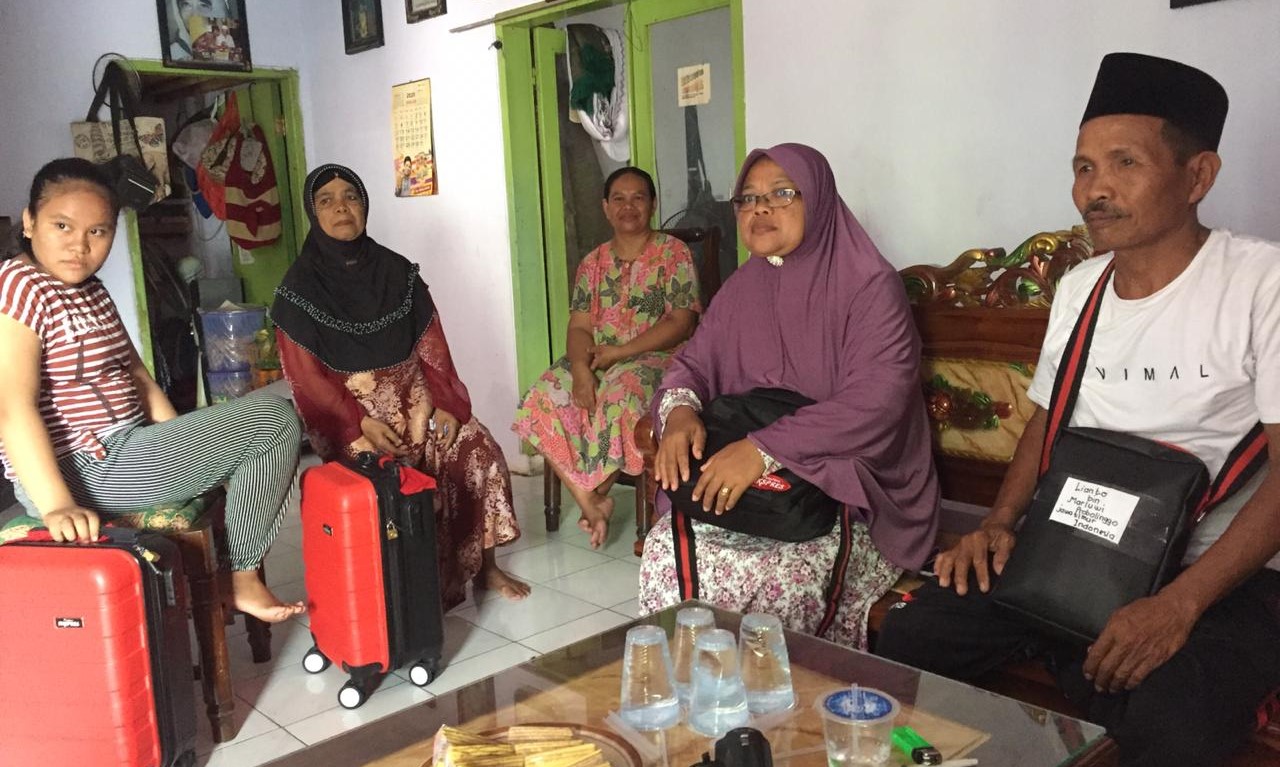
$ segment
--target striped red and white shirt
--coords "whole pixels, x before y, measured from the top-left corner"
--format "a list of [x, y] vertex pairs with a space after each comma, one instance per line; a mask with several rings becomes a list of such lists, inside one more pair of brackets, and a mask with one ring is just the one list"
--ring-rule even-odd
[[[101, 439], [118, 430], [143, 420], [144, 412], [130, 372], [131, 345], [111, 297], [101, 281], [93, 277], [78, 287], [67, 285], [15, 257], [0, 265], [0, 311], [35, 331], [41, 342], [39, 409], [58, 458], [76, 451], [89, 451], [101, 459], [106, 455]], [[0, 450], [7, 479], [15, 477], [4, 445]]]

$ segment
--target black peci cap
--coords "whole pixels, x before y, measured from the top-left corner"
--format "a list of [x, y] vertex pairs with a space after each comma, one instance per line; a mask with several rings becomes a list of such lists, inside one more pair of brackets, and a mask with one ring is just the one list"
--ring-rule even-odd
[[1137, 53], [1110, 53], [1102, 59], [1089, 101], [1081, 121], [1081, 125], [1097, 117], [1115, 114], [1134, 114], [1161, 117], [1217, 151], [1228, 109], [1228, 97], [1221, 84], [1203, 71], [1175, 61]]

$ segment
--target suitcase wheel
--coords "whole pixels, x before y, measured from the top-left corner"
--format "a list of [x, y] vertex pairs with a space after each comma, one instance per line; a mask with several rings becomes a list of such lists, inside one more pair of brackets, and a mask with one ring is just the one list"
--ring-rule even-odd
[[303, 662], [303, 666], [304, 670], [311, 674], [317, 674], [323, 672], [330, 666], [331, 662], [319, 651], [317, 647], [313, 646], [304, 657]]
[[367, 694], [360, 683], [354, 680], [345, 684], [340, 690], [338, 696], [338, 702], [344, 708], [349, 710], [359, 708], [367, 699]]
[[438, 663], [433, 661], [415, 663], [409, 669], [409, 680], [416, 686], [423, 687], [429, 684], [437, 678], [439, 674]]

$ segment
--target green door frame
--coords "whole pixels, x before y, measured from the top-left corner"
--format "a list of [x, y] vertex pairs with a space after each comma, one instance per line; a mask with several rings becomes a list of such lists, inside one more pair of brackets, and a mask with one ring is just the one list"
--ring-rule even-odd
[[[563, 31], [546, 27], [537, 27], [532, 30], [534, 41], [535, 85], [541, 179], [559, 179], [562, 174], [562, 155], [560, 147], [560, 120], [556, 65], [556, 57], [567, 52], [567, 38]], [[556, 358], [565, 353], [568, 323], [569, 293], [567, 267], [567, 242], [564, 227], [544, 225], [548, 221], [558, 222], [564, 219], [564, 188], [562, 183], [543, 183], [541, 192], [542, 211], [552, 211], [553, 215], [543, 216], [549, 335], [551, 357]], [[565, 307], [565, 312], [553, 311], [558, 307]]]
[[[277, 176], [282, 178], [279, 191], [282, 217], [286, 226], [291, 225], [299, 242], [307, 231], [308, 223], [298, 197], [307, 173], [299, 77], [297, 70], [259, 67], [250, 72], [165, 67], [162, 61], [131, 58], [130, 63], [140, 74], [169, 74], [188, 77], [205, 77], [240, 81], [246, 84], [257, 82], [275, 82], [280, 88], [285, 135], [289, 140], [289, 150], [284, 153], [287, 167], [282, 175], [277, 169]], [[136, 214], [130, 209], [125, 216], [126, 233], [133, 271], [136, 309], [138, 314], [140, 353], [148, 369], [154, 373], [149, 312], [143, 271], [140, 233]], [[278, 150], [283, 144], [283, 138], [264, 128], [273, 158], [281, 157]], [[259, 103], [259, 95], [253, 94], [253, 105], [242, 105], [246, 110], [266, 108], [265, 103]]]
[[[552, 338], [553, 328], [564, 329], [568, 318], [550, 319], [549, 274], [558, 271], [552, 290], [568, 289], [563, 259], [549, 258], [543, 232], [543, 208], [548, 202], [541, 177], [548, 162], [540, 161], [537, 140], [540, 116], [534, 97], [538, 71], [532, 30], [556, 20], [602, 8], [629, 4], [627, 26], [645, 28], [658, 22], [723, 7], [730, 8], [735, 81], [744, 86], [742, 0], [629, 0], [575, 0], [496, 21], [496, 36], [501, 45], [499, 59], [499, 88], [501, 101], [512, 264], [518, 387], [521, 392], [534, 382], [554, 358]], [[632, 100], [631, 143], [633, 162], [643, 167], [646, 157], [651, 168], [654, 156], [652, 123], [652, 88], [646, 77], [638, 86], [636, 72], [649, 72], [648, 45], [635, 46], [627, 33]], [[745, 105], [741, 97], [735, 107], [734, 134], [735, 157], [739, 161], [745, 157]], [[555, 177], [559, 177], [559, 157], [555, 157]]]

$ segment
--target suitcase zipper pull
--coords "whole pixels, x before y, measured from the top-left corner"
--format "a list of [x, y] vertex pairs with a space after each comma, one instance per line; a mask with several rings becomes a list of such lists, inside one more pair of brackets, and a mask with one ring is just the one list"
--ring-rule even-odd
[[146, 562], [151, 569], [155, 574], [159, 575], [160, 571], [156, 564], [159, 560], [160, 556], [154, 552], [140, 545], [135, 544], [133, 548], [141, 559]]
[[399, 530], [393, 521], [388, 521], [385, 530], [387, 540], [396, 540], [399, 536]]

